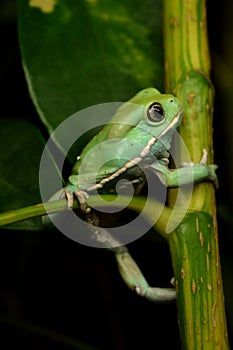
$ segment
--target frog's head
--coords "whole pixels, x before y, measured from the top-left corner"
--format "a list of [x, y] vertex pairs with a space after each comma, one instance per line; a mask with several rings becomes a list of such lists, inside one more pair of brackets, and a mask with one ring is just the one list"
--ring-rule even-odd
[[180, 124], [182, 116], [182, 106], [179, 100], [171, 94], [161, 94], [156, 88], [148, 88], [143, 90], [142, 90], [127, 102], [120, 107], [112, 120], [111, 126], [108, 126], [108, 138], [124, 138], [126, 137], [142, 144], [142, 145], [146, 145], [151, 138], [155, 137], [163, 142], [164, 146], [169, 146], [172, 135], [179, 124]]

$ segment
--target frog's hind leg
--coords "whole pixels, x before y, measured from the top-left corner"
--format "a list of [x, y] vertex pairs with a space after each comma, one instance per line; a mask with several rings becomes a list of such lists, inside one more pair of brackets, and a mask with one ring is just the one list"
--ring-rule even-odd
[[115, 248], [115, 254], [121, 276], [128, 287], [142, 297], [147, 299], [152, 302], [159, 303], [166, 303], [174, 301], [176, 298], [176, 292], [174, 288], [165, 288], [151, 287], [148, 283], [140, 269], [130, 254], [126, 246], [123, 246]]
[[98, 227], [94, 227], [90, 225], [90, 229], [92, 230], [93, 234], [93, 238], [98, 242], [103, 244], [107, 248], [114, 252], [118, 265], [119, 271], [124, 281], [129, 288], [134, 291], [139, 295], [153, 302], [158, 303], [166, 303], [174, 301], [176, 298], [176, 293], [175, 288], [165, 288], [151, 287], [146, 280], [140, 269], [130, 254], [127, 247], [124, 245], [120, 245], [120, 243], [113, 237], [110, 234], [106, 229]]

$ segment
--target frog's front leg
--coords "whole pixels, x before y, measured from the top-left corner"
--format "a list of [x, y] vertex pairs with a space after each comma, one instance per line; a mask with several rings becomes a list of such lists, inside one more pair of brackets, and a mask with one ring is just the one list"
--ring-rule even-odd
[[217, 176], [215, 172], [218, 166], [213, 164], [209, 165], [204, 164], [204, 160], [206, 160], [206, 156], [204, 156], [199, 164], [193, 164], [185, 163], [185, 166], [177, 169], [169, 169], [166, 165], [162, 165], [157, 162], [151, 165], [150, 164], [150, 168], [155, 171], [155, 172], [161, 181], [166, 187], [173, 188], [199, 182], [206, 180], [213, 182], [216, 188], [218, 187], [218, 181]]

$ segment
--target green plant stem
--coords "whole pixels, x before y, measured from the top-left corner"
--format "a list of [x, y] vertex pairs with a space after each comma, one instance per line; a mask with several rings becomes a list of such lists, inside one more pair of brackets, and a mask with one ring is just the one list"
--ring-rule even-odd
[[[210, 183], [202, 183], [195, 186], [188, 214], [176, 230], [170, 236], [169, 243], [176, 281], [177, 301], [182, 344], [184, 349], [229, 349], [227, 334], [221, 273], [219, 255], [214, 188]], [[210, 62], [207, 37], [206, 6], [204, 0], [164, 0], [164, 7], [165, 68], [166, 72], [166, 89], [176, 94], [183, 104], [184, 112], [183, 122], [180, 128], [180, 134], [189, 150], [192, 161], [196, 163], [200, 162], [203, 150], [208, 150], [208, 162], [213, 163], [212, 119], [213, 113], [213, 88], [209, 78]], [[170, 196], [170, 203], [175, 202], [175, 194], [173, 191]]]
[[52, 213], [59, 212], [66, 209], [67, 207], [67, 202], [64, 198], [64, 200], [62, 200], [51, 202], [37, 204], [22, 208], [4, 212], [0, 213], [0, 227], [26, 220], [33, 218], [42, 216], [47, 214], [48, 213]]
[[[121, 208], [127, 207], [135, 212], [139, 213], [143, 210], [144, 215], [147, 220], [156, 230], [159, 233], [166, 239], [168, 239], [168, 235], [164, 233], [166, 225], [169, 220], [171, 213], [171, 209], [158, 202], [154, 200], [139, 196], [132, 197], [122, 196], [118, 197], [114, 195], [106, 195], [102, 196], [92, 196], [87, 200], [87, 204], [91, 207], [97, 207], [106, 206], [106, 200], [108, 205]], [[33, 218], [67, 210], [67, 200], [65, 199], [60, 200], [37, 204], [23, 208], [18, 209], [4, 212], [0, 213], [0, 227], [26, 220]], [[154, 213], [161, 212], [158, 220], [154, 220]], [[76, 199], [74, 202], [74, 209], [78, 208], [79, 204]], [[118, 199], [117, 203], [113, 200]]]

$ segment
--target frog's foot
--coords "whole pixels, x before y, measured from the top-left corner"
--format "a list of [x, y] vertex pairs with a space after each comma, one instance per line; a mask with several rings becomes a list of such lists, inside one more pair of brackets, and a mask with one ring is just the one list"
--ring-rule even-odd
[[215, 172], [218, 167], [217, 165], [213, 164], [208, 165], [207, 163], [207, 159], [208, 153], [206, 149], [203, 149], [203, 155], [200, 161], [200, 163], [186, 162], [184, 162], [181, 164], [183, 167], [192, 166], [200, 165], [205, 167], [207, 170], [207, 172], [206, 179], [210, 181], [214, 184], [215, 188], [217, 188], [219, 187], [218, 183], [218, 179], [216, 174]]
[[65, 189], [64, 193], [67, 200], [67, 207], [68, 209], [72, 209], [73, 208], [73, 204], [74, 200], [73, 192], [66, 190]]
[[85, 213], [89, 213], [90, 212], [90, 208], [87, 208], [86, 203], [86, 199], [90, 198], [89, 197], [88, 193], [84, 191], [81, 190], [71, 191], [68, 189], [66, 190], [64, 190], [64, 195], [67, 199], [67, 205], [68, 209], [72, 209], [73, 208], [74, 200], [74, 195], [78, 200], [80, 205], [80, 209]]
[[188, 162], [182, 162], [181, 165], [182, 167], [189, 166], [195, 166], [196, 164], [207, 165], [207, 161], [208, 151], [205, 149], [203, 149], [203, 153], [200, 163]]
[[207, 163], [207, 159], [208, 153], [206, 149], [203, 149], [203, 154], [202, 158], [200, 162], [200, 164], [208, 167], [208, 172], [209, 172], [208, 176], [208, 180], [209, 180], [214, 183], [215, 188], [217, 188], [219, 187], [218, 180], [217, 176], [215, 172], [218, 168], [218, 166], [214, 164], [208, 165]]
[[83, 212], [88, 213], [90, 212], [90, 208], [87, 208], [86, 203], [86, 199], [90, 198], [89, 197], [88, 193], [84, 191], [80, 190], [78, 190], [74, 193], [78, 200], [80, 204], [80, 208]]

